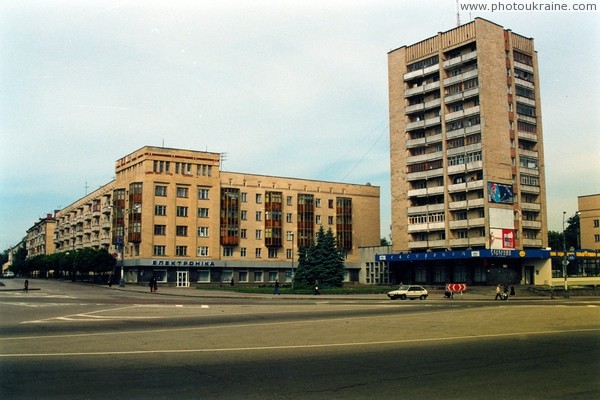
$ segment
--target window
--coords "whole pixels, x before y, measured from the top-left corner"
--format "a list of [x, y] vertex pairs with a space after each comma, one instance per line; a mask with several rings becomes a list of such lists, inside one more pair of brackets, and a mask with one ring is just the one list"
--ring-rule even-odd
[[593, 224], [594, 228], [596, 228], [600, 227], [600, 220], [596, 219], [594, 221], [593, 219]]
[[247, 193], [243, 192], [241, 194], [241, 201], [242, 203], [246, 203], [247, 201]]
[[166, 225], [154, 225], [154, 235], [158, 235], [162, 236], [166, 235]]
[[188, 215], [188, 207], [182, 206], [177, 206], [176, 213], [177, 217], [187, 217]]
[[243, 247], [241, 248], [240, 249], [240, 257], [247, 257], [247, 248]]
[[180, 225], [176, 226], [176, 236], [187, 236], [188, 231], [188, 227], [187, 226], [183, 226]]
[[199, 246], [197, 249], [197, 256], [202, 257], [208, 257], [209, 255], [209, 247], [207, 246]]
[[256, 248], [255, 251], [255, 258], [261, 258], [262, 254], [261, 248]]
[[224, 246], [223, 249], [223, 256], [226, 257], [232, 257], [234, 252], [234, 248], [230, 246]]
[[287, 196], [286, 199], [286, 203], [288, 206], [292, 206], [293, 204], [293, 197], [291, 196]]
[[167, 188], [166, 186], [158, 185], [156, 186], [155, 187], [155, 196], [162, 197], [166, 197], [167, 195]]
[[270, 271], [269, 274], [269, 282], [275, 282], [278, 278], [278, 273], [275, 271]]
[[261, 204], [262, 202], [262, 194], [258, 193], [257, 193], [255, 197], [256, 201], [257, 204]]
[[175, 251], [176, 249], [176, 256], [187, 256], [187, 246], [176, 246]]
[[186, 187], [177, 187], [176, 194], [177, 197], [180, 198], [188, 198], [189, 192], [188, 188]]
[[166, 246], [162, 245], [154, 245], [153, 250], [153, 255], [158, 256], [164, 256], [166, 253], [165, 248], [166, 250]]
[[286, 213], [286, 222], [288, 223], [292, 223], [292, 214], [290, 213]]
[[279, 257], [278, 256], [278, 249], [276, 248], [269, 248], [268, 251], [268, 258], [272, 258], [271, 259]]
[[255, 216], [255, 220], [258, 221], [262, 221], [262, 212], [260, 211], [256, 211]]
[[209, 227], [198, 227], [197, 229], [199, 238], [200, 237], [208, 237], [209, 235]]
[[198, 208], [198, 218], [208, 218], [209, 216], [209, 209], [207, 208]]
[[243, 228], [240, 231], [240, 236], [242, 239], [246, 239], [247, 237], [247, 229]]
[[165, 216], [166, 214], [166, 206], [164, 205], [155, 205], [155, 215], [158, 216]]
[[199, 270], [201, 271], [198, 271], [198, 282], [210, 282], [210, 271], [203, 270]]
[[256, 230], [255, 233], [255, 238], [258, 240], [262, 239], [262, 230]]
[[207, 188], [198, 188], [198, 199], [201, 200], [208, 200], [209, 198], [209, 189]]
[[248, 272], [246, 271], [239, 271], [239, 278], [238, 278], [240, 282], [248, 282]]
[[254, 281], [257, 282], [262, 282], [263, 280], [263, 272], [261, 271], [255, 271], [254, 274]]
[[240, 215], [240, 219], [244, 221], [248, 220], [247, 219], [247, 211], [245, 210], [241, 210]]

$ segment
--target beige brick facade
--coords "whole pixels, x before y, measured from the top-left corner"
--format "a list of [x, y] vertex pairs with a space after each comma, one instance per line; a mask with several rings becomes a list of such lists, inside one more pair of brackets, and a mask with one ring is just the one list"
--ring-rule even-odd
[[595, 195], [579, 196], [578, 199], [578, 206], [580, 221], [580, 249], [587, 249], [600, 250], [600, 194], [593, 194]]
[[152, 274], [164, 282], [172, 282], [183, 286], [198, 282], [203, 283], [229, 281], [256, 283], [291, 280], [292, 259], [297, 259], [298, 248], [314, 238], [319, 227], [332, 230], [345, 254], [349, 281], [358, 281], [360, 259], [358, 247], [379, 245], [380, 187], [220, 171], [220, 154], [214, 153], [146, 146], [116, 161], [114, 181], [57, 213], [58, 228], [55, 241], [60, 252], [85, 247], [105, 247], [122, 258], [126, 282], [145, 282]]
[[472, 22], [409, 46], [404, 46], [388, 53], [392, 198], [392, 239], [394, 252], [464, 249], [542, 249], [547, 247], [547, 230], [541, 108], [537, 59], [533, 41], [478, 17]]

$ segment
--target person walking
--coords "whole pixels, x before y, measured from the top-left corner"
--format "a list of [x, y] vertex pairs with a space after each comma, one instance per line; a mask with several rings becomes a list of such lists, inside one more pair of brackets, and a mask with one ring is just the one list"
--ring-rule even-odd
[[280, 285], [278, 279], [276, 279], [275, 284], [274, 291], [274, 295], [280, 295]]
[[500, 285], [499, 283], [496, 287], [496, 293], [495, 300], [498, 300], [499, 297], [502, 301], [502, 298]]
[[27, 292], [28, 292], [29, 284], [29, 282], [27, 278], [24, 283], [24, 291]]

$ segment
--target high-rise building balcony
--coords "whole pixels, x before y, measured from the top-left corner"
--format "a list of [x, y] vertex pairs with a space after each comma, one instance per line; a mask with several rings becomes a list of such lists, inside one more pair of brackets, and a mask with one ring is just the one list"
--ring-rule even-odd
[[542, 240], [540, 239], [522, 239], [523, 246], [526, 247], [533, 247], [538, 248], [542, 246]]
[[445, 61], [444, 61], [443, 65], [444, 69], [447, 69], [458, 66], [465, 63], [476, 59], [477, 57], [477, 51], [475, 50], [470, 52], [469, 52], [456, 57], [451, 58]]
[[534, 69], [532, 66], [522, 63], [518, 61], [514, 61], [514, 67], [528, 72], [532, 74], [534, 73]]
[[520, 156], [525, 156], [537, 159], [539, 156], [539, 152], [534, 150], [527, 150], [519, 148], [518, 152]]
[[445, 114], [444, 120], [447, 122], [458, 119], [460, 119], [477, 114], [479, 114], [480, 110], [480, 106], [474, 106], [465, 109]]
[[404, 95], [405, 98], [410, 97], [416, 95], [424, 94], [435, 90], [439, 90], [440, 85], [440, 81], [437, 81], [433, 82], [418, 86], [415, 86], [405, 90]]
[[426, 154], [422, 154], [414, 156], [411, 156], [407, 157], [406, 163], [409, 164], [419, 163], [427, 161], [431, 161], [435, 160], [440, 159], [443, 157], [443, 152], [439, 151], [435, 152]]
[[515, 78], [515, 84], [531, 89], [533, 89], [535, 88], [534, 84], [526, 80], [516, 77]]
[[461, 74], [447, 78], [443, 81], [444, 86], [447, 86], [467, 80], [478, 76], [478, 70], [476, 69], [472, 69], [474, 70], [467, 71]]
[[442, 231], [446, 228], [444, 222], [436, 222], [434, 223], [409, 224], [407, 228], [408, 232], [411, 233], [423, 232], [438, 231]]
[[542, 225], [543, 224], [539, 221], [522, 220], [522, 224], [523, 228], [532, 229], [541, 229]]
[[422, 77], [436, 73], [439, 69], [439, 64], [435, 64], [424, 68], [409, 72], [405, 74], [404, 75], [404, 81], [408, 81], [417, 78]]
[[441, 177], [444, 173], [443, 168], [438, 168], [430, 170], [408, 173], [406, 176], [408, 181], [419, 180], [431, 178]]
[[438, 116], [434, 117], [432, 117], [415, 121], [407, 123], [404, 130], [409, 131], [417, 129], [422, 129], [426, 127], [432, 126], [440, 124], [441, 120], [442, 119]]
[[419, 206], [408, 207], [408, 215], [412, 215], [425, 214], [435, 212], [442, 212], [445, 210], [445, 206], [442, 202], [441, 204], [431, 204]]
[[539, 186], [523, 185], [521, 185], [521, 191], [527, 193], [531, 193], [538, 194], [540, 193], [540, 189]]
[[521, 209], [525, 211], [541, 211], [541, 205], [537, 203], [533, 203], [523, 202], [521, 204]]
[[444, 101], [445, 104], [448, 104], [459, 101], [463, 101], [466, 99], [479, 95], [479, 89], [480, 88], [476, 87], [464, 91], [448, 95], [445, 96]]
[[534, 142], [537, 142], [538, 140], [537, 134], [518, 130], [518, 138]]
[[539, 170], [537, 169], [522, 167], [519, 168], [520, 172], [531, 176], [539, 176]]
[[516, 100], [520, 103], [528, 105], [534, 107], [536, 106], [536, 101], [533, 99], [517, 95], [516, 98]]

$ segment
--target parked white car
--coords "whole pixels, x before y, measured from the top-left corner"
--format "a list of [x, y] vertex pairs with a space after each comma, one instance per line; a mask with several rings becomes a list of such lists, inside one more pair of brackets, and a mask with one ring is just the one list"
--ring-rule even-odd
[[14, 278], [15, 276], [15, 274], [11, 271], [7, 271], [9, 270], [2, 272], [2, 277], [5, 278]]
[[424, 288], [420, 286], [416, 285], [400, 285], [398, 289], [388, 292], [387, 296], [392, 300], [397, 299], [404, 300], [408, 298], [412, 300], [418, 298], [422, 300], [426, 299], [428, 295], [428, 291]]

